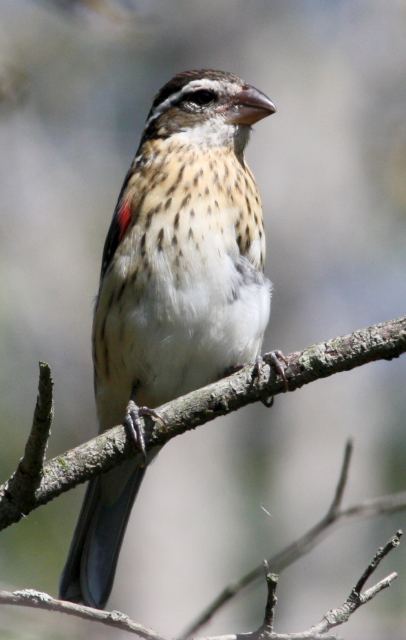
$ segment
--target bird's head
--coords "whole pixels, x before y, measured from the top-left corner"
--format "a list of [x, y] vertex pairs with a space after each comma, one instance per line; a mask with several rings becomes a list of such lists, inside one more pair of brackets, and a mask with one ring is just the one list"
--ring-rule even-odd
[[163, 86], [157, 94], [147, 119], [145, 138], [166, 138], [174, 136], [183, 142], [214, 146], [232, 145], [243, 148], [247, 142], [251, 125], [275, 112], [276, 108], [267, 96], [232, 73], [213, 70], [193, 70], [179, 73]]

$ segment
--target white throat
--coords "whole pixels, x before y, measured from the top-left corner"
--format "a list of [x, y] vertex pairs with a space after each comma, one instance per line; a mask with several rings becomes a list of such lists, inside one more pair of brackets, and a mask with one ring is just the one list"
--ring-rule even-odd
[[222, 116], [218, 115], [207, 120], [201, 124], [188, 128], [171, 136], [171, 139], [178, 141], [182, 143], [195, 144], [200, 146], [217, 147], [222, 147], [226, 146], [234, 148], [236, 154], [242, 154], [248, 142], [250, 133], [250, 127], [241, 125], [234, 125], [226, 122]]

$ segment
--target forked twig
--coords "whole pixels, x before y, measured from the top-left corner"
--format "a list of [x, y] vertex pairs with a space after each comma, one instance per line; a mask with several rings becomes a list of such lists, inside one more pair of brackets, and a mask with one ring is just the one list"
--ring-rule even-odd
[[[278, 573], [308, 553], [342, 521], [358, 518], [391, 513], [406, 509], [406, 491], [391, 495], [372, 499], [351, 506], [345, 509], [341, 506], [347, 482], [353, 450], [353, 441], [349, 439], [346, 444], [339, 476], [332, 501], [326, 513], [317, 524], [312, 527], [298, 539], [270, 558], [267, 561], [273, 572]], [[223, 589], [184, 632], [180, 638], [183, 640], [195, 634], [203, 626], [229, 602], [251, 584], [261, 579], [263, 575], [263, 565], [261, 564], [252, 569], [238, 580]]]
[[[366, 582], [376, 570], [382, 560], [394, 549], [399, 546], [402, 531], [398, 531], [376, 554], [351, 591], [347, 599], [340, 607], [328, 610], [320, 622], [306, 631], [295, 633], [278, 633], [273, 631], [275, 610], [277, 602], [276, 591], [279, 576], [270, 572], [267, 561], [265, 561], [266, 577], [268, 591], [263, 624], [256, 631], [242, 634], [233, 633], [221, 636], [210, 636], [199, 640], [334, 640], [334, 636], [326, 635], [331, 629], [345, 623], [356, 610], [371, 600], [384, 589], [388, 588], [397, 576], [395, 572], [387, 576], [364, 592], [362, 590]], [[78, 604], [54, 599], [50, 595], [30, 589], [12, 592], [0, 591], [0, 604], [23, 606], [51, 611], [57, 611], [95, 622], [100, 622], [108, 626], [136, 634], [145, 640], [164, 640], [159, 634], [130, 619], [126, 614], [116, 611], [104, 611]]]

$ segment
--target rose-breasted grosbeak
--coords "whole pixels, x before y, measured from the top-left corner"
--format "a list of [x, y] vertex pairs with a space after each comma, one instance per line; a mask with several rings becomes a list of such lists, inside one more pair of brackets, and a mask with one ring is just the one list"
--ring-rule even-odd
[[[94, 314], [93, 347], [96, 398], [100, 431], [124, 421], [129, 400], [152, 408], [219, 378], [232, 368], [255, 359], [258, 355], [269, 316], [271, 285], [264, 275], [265, 243], [260, 197], [253, 176], [243, 158], [252, 124], [275, 112], [275, 106], [266, 96], [231, 73], [210, 70], [180, 72], [160, 90], [153, 101], [138, 151], [124, 181], [104, 247], [99, 291]], [[131, 460], [90, 482], [76, 529], [61, 582], [61, 597], [99, 607], [104, 607], [110, 593], [119, 552], [132, 505], [145, 471]]]

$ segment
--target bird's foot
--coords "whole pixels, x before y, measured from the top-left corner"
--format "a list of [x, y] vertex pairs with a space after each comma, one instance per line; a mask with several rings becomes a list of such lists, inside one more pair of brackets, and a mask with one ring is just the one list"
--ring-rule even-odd
[[162, 423], [165, 424], [163, 419], [155, 410], [145, 406], [138, 406], [135, 402], [131, 400], [128, 405], [127, 409], [127, 413], [123, 423], [128, 435], [136, 447], [141, 452], [145, 465], [147, 462], [147, 454], [145, 440], [144, 417], [149, 417]]
[[[284, 383], [285, 391], [289, 390], [288, 380], [286, 376], [286, 370], [288, 363], [288, 361], [281, 350], [275, 350], [268, 353], [269, 364], [276, 374], [280, 376]], [[259, 381], [261, 367], [264, 363], [262, 356], [258, 355], [255, 361], [253, 371], [253, 380], [258, 379]], [[274, 395], [262, 398], [262, 403], [268, 408], [272, 407], [274, 403]]]
[[289, 385], [288, 380], [286, 376], [286, 371], [288, 363], [287, 359], [281, 350], [274, 350], [268, 354], [271, 367], [274, 369], [275, 373], [281, 377], [284, 383], [285, 391], [289, 391]]

